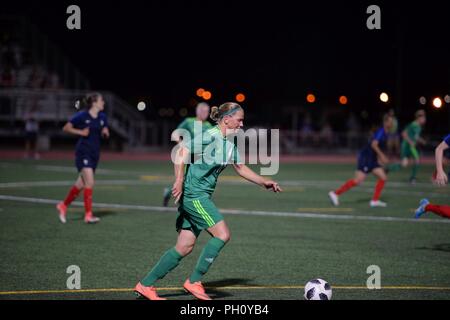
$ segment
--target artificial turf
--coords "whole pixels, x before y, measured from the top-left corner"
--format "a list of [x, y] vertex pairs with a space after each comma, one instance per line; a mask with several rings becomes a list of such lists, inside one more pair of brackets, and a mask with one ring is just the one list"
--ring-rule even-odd
[[[221, 299], [302, 299], [304, 283], [320, 276], [333, 286], [333, 299], [450, 299], [450, 224], [442, 218], [426, 214], [427, 221], [412, 221], [413, 210], [423, 196], [437, 203], [449, 203], [450, 188], [435, 188], [429, 181], [432, 166], [423, 166], [419, 174], [419, 183], [413, 186], [407, 184], [409, 170], [392, 173], [382, 197], [388, 204], [387, 208], [368, 208], [375, 179], [370, 178], [361, 186], [342, 196], [340, 208], [332, 207], [326, 194], [353, 174], [354, 166], [349, 164], [282, 164], [277, 178], [285, 191], [280, 194], [270, 193], [237, 178], [232, 169], [226, 169], [219, 181], [214, 200], [219, 208], [236, 210], [231, 214], [224, 213], [231, 230], [232, 238], [206, 276], [204, 282], [212, 296]], [[163, 187], [170, 185], [172, 169], [169, 163], [136, 161], [102, 161], [96, 176], [98, 184], [94, 190], [94, 203], [125, 205], [125, 208], [107, 207], [97, 208], [96, 214], [103, 219], [98, 225], [84, 225], [82, 206], [70, 207], [67, 225], [60, 224], [53, 204], [26, 202], [22, 198], [58, 200], [64, 197], [76, 174], [71, 161], [0, 161], [0, 195], [20, 197], [15, 200], [0, 200], [0, 299], [136, 299], [131, 289], [148, 271], [164, 251], [175, 243], [175, 211], [164, 212], [145, 207], [161, 207]], [[192, 254], [184, 259], [179, 267], [158, 283], [161, 295], [171, 299], [192, 299], [179, 288], [194, 266], [201, 249], [209, 236], [204, 232]], [[66, 292], [67, 268], [76, 264], [81, 270], [81, 290]], [[381, 267], [381, 290], [371, 290], [365, 288], [370, 264]], [[401, 218], [406, 220], [374, 220], [369, 217]], [[311, 213], [311, 217], [295, 216], [295, 213]], [[141, 205], [138, 209], [126, 205]]]

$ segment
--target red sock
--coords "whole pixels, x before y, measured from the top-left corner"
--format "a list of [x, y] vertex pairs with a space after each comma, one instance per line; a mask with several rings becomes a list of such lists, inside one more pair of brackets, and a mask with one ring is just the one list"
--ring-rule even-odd
[[446, 218], [450, 218], [450, 206], [429, 204], [425, 207], [425, 211], [429, 211]]
[[357, 185], [357, 183], [353, 180], [355, 179], [350, 179], [352, 180], [349, 180], [338, 189], [334, 192], [338, 195], [339, 195], [347, 191]]
[[78, 196], [81, 190], [82, 189], [78, 189], [76, 186], [72, 186], [72, 187], [66, 197], [64, 201], [64, 204], [67, 206], [71, 204]]
[[84, 199], [85, 213], [92, 213], [92, 198], [93, 190], [90, 188], [85, 188], [84, 191]]
[[379, 179], [375, 187], [375, 190], [372, 201], [378, 201], [380, 197], [382, 191], [385, 185], [385, 180], [383, 180]]

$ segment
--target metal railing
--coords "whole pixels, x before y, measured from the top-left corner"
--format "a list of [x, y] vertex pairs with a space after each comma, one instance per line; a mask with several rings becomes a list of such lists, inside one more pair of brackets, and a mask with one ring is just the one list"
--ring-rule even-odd
[[[0, 89], [0, 121], [12, 123], [23, 122], [28, 111], [32, 109], [36, 109], [36, 117], [38, 121], [59, 124], [67, 121], [72, 115], [78, 111], [75, 107], [75, 102], [84, 96], [88, 91], [70, 90], [43, 90], [21, 89]], [[112, 93], [108, 92], [103, 92], [106, 103], [105, 111], [109, 119], [109, 125], [112, 130], [127, 142], [128, 146], [136, 146], [145, 144], [145, 134], [147, 125], [144, 118], [136, 111], [131, 108], [127, 103]], [[12, 130], [0, 130], [0, 135], [6, 136], [15, 132]]]

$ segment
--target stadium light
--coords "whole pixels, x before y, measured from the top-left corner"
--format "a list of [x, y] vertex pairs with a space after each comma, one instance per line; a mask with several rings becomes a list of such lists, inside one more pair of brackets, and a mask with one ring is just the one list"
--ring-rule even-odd
[[314, 103], [316, 99], [315, 95], [311, 93], [309, 94], [308, 94], [306, 98], [307, 102], [312, 103]]
[[210, 100], [212, 96], [211, 92], [207, 91], [204, 91], [202, 95], [202, 98], [205, 100]]
[[422, 105], [425, 105], [427, 101], [427, 99], [423, 96], [422, 95], [419, 99], [419, 103]]
[[442, 107], [442, 102], [441, 98], [437, 97], [433, 99], [433, 105], [434, 107], [439, 109], [440, 108]]
[[140, 111], [144, 111], [146, 109], [146, 105], [145, 102], [141, 101], [137, 104], [137, 109]]
[[445, 103], [450, 104], [450, 95], [447, 94], [444, 98]]
[[196, 90], [196, 94], [198, 97], [202, 97], [205, 91], [203, 88], [200, 88]]
[[235, 98], [237, 102], [241, 103], [245, 101], [246, 98], [244, 94], [242, 93], [238, 93]]
[[344, 95], [342, 96], [340, 96], [339, 99], [339, 103], [342, 105], [346, 105], [348, 102], [348, 98]]
[[383, 92], [382, 92], [379, 97], [382, 102], [387, 103], [389, 101], [389, 97], [387, 93]]

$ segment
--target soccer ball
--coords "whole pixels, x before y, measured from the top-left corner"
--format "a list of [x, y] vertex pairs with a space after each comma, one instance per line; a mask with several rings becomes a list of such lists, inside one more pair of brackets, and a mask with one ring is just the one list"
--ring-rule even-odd
[[310, 281], [306, 284], [305, 289], [304, 298], [307, 300], [331, 300], [332, 294], [332, 290], [330, 285], [325, 281], [321, 279], [315, 279]]

